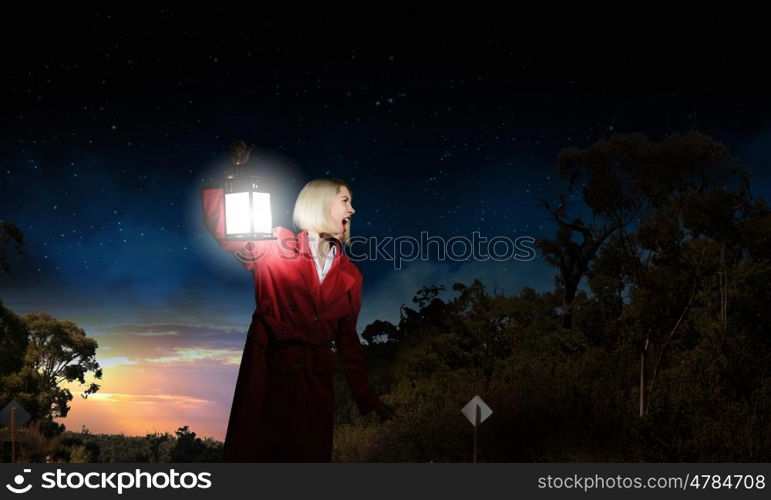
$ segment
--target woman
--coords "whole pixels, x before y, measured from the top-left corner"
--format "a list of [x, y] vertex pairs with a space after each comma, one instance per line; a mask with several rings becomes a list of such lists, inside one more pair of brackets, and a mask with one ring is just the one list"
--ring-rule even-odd
[[342, 251], [342, 245], [350, 242], [350, 221], [355, 211], [351, 204], [352, 191], [345, 182], [334, 179], [316, 179], [305, 185], [296, 199], [293, 222], [301, 230], [297, 235], [282, 227], [272, 229], [276, 240], [247, 242], [225, 240], [222, 189], [203, 189], [204, 224], [223, 249], [234, 254], [253, 273], [257, 307], [250, 326], [238, 376], [225, 443], [224, 457], [226, 462], [331, 462], [334, 413], [334, 385], [333, 342], [339, 354], [344, 373], [361, 415], [376, 411], [381, 419], [391, 418], [392, 410], [373, 393], [366, 379], [364, 353], [355, 328], [361, 305], [362, 278], [360, 272]]

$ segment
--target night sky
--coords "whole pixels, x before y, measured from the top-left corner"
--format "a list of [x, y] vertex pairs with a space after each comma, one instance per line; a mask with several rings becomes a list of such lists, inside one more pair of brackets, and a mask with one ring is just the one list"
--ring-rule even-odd
[[[753, 17], [712, 12], [667, 15], [628, 13], [605, 19], [586, 13], [565, 13], [561, 20], [528, 11], [513, 16], [493, 11], [450, 14], [340, 12], [294, 18], [266, 17], [260, 11], [212, 11], [60, 12], [10, 14], [3, 36], [4, 82], [0, 144], [0, 216], [23, 229], [28, 256], [0, 286], [0, 299], [17, 314], [45, 311], [61, 319], [71, 319], [99, 341], [98, 361], [106, 368], [102, 391], [85, 402], [75, 397], [67, 428], [135, 434], [187, 425], [200, 434], [223, 438], [246, 329], [254, 306], [251, 275], [211, 240], [201, 223], [200, 188], [216, 181], [227, 162], [227, 144], [241, 138], [257, 146], [252, 158], [281, 186], [274, 194], [275, 224], [294, 229], [290, 218], [295, 198], [305, 181], [326, 176], [345, 179], [353, 188], [353, 236], [433, 236], [548, 236], [554, 230], [535, 198], [555, 199], [562, 185], [556, 175], [556, 155], [566, 146], [584, 148], [613, 133], [642, 132], [654, 139], [695, 126], [726, 145], [754, 174], [753, 195], [768, 197], [771, 191], [771, 105], [761, 26]], [[376, 318], [398, 321], [400, 308], [424, 285], [470, 282], [477, 276], [492, 290], [516, 293], [526, 285], [543, 292], [553, 285], [554, 272], [538, 256], [530, 262], [463, 262], [413, 261], [396, 271], [392, 262], [377, 260], [356, 263], [365, 278], [359, 331]]]

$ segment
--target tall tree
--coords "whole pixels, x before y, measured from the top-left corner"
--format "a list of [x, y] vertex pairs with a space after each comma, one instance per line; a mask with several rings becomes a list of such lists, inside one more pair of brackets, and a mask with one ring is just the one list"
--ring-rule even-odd
[[560, 178], [567, 181], [566, 192], [562, 193], [556, 206], [542, 198], [538, 199], [558, 226], [555, 239], [542, 238], [537, 241], [548, 263], [560, 270], [559, 283], [563, 297], [563, 328], [571, 329], [573, 322], [573, 304], [581, 281], [586, 275], [593, 260], [604, 243], [616, 232], [638, 218], [644, 207], [643, 202], [634, 191], [635, 182], [640, 173], [650, 169], [653, 159], [651, 154], [652, 144], [641, 134], [632, 134], [599, 141], [584, 151], [575, 148], [566, 148], [558, 155], [558, 173]]
[[729, 262], [738, 258], [740, 251], [733, 242], [737, 242], [737, 223], [751, 206], [748, 175], [731, 157], [725, 146], [703, 134], [693, 131], [683, 135], [673, 134], [659, 142], [650, 141], [638, 133], [600, 141], [584, 151], [566, 150], [560, 156], [561, 174], [569, 180], [568, 190], [572, 195], [577, 185], [581, 185], [581, 200], [588, 211], [587, 219], [605, 221], [600, 231], [584, 231], [583, 245], [572, 242], [568, 234], [593, 226], [579, 219], [567, 224], [563, 217], [555, 217], [560, 225], [557, 241], [546, 240], [543, 247], [553, 262], [561, 263], [563, 281], [569, 283], [564, 294], [569, 307], [571, 288], [583, 275], [592, 276], [596, 286], [610, 287], [628, 307], [622, 308], [626, 323], [637, 332], [639, 345], [639, 415], [644, 416], [667, 355], [676, 339], [688, 325], [689, 316], [711, 283], [710, 276], [718, 276], [720, 322], [725, 325], [728, 313]]
[[[67, 416], [69, 409], [68, 403], [72, 400], [72, 393], [62, 384], [77, 381], [81, 384], [86, 384], [85, 376], [91, 372], [94, 378], [101, 379], [103, 372], [95, 358], [98, 345], [96, 340], [87, 337], [85, 331], [77, 326], [74, 322], [58, 320], [45, 313], [24, 315], [23, 320], [29, 333], [29, 342], [22, 371], [22, 385], [18, 388], [30, 402], [36, 418], [45, 418], [50, 419]], [[100, 386], [92, 381], [81, 395], [84, 399], [99, 390]]]

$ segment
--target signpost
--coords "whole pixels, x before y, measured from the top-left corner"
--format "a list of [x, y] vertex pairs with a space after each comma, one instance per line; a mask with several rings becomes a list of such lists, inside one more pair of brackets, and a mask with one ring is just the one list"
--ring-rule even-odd
[[24, 425], [30, 419], [30, 414], [18, 403], [14, 399], [0, 411], [0, 421], [10, 429], [12, 446], [11, 463], [15, 463], [16, 455], [15, 445], [16, 443], [16, 428]]
[[479, 396], [475, 396], [461, 409], [461, 413], [474, 425], [474, 442], [473, 463], [477, 463], [478, 447], [478, 426], [493, 413], [492, 411]]

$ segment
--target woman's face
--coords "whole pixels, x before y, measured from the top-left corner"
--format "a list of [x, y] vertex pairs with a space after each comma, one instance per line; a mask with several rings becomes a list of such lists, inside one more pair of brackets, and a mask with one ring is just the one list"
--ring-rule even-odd
[[349, 227], [351, 217], [355, 212], [351, 203], [351, 194], [346, 186], [340, 186], [338, 193], [330, 206], [330, 214], [332, 219], [339, 228], [338, 233], [332, 235], [341, 240], [343, 235]]

